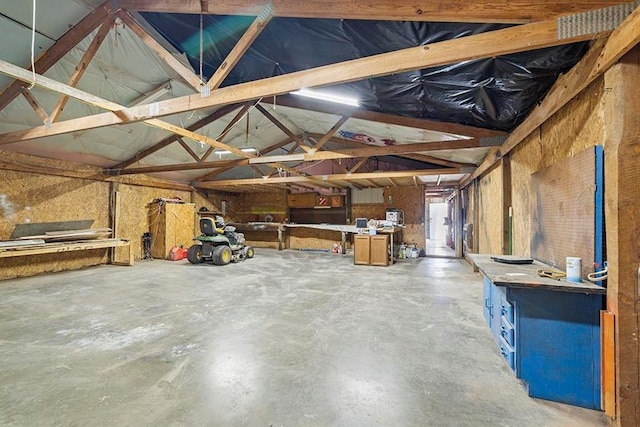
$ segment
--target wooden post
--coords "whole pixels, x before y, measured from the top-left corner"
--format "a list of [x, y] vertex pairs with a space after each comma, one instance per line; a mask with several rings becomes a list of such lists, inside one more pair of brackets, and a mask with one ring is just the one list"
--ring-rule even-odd
[[605, 205], [607, 258], [609, 267], [607, 297], [607, 310], [615, 316], [616, 417], [610, 424], [618, 426], [631, 426], [640, 425], [640, 379], [639, 310], [640, 304], [637, 273], [640, 260], [640, 188], [640, 120], [638, 114], [640, 107], [640, 46], [636, 46], [605, 74], [604, 116], [605, 130]]
[[502, 173], [503, 197], [503, 204], [502, 208], [503, 218], [503, 234], [502, 253], [505, 254], [511, 255], [510, 234], [510, 217], [509, 213], [512, 202], [512, 188], [511, 175], [510, 156], [507, 154], [500, 160]]
[[454, 203], [454, 217], [452, 220], [454, 221], [455, 249], [455, 256], [459, 258], [463, 256], [462, 229], [462, 223], [464, 222], [464, 218], [462, 216], [461, 194], [461, 190], [457, 188]]

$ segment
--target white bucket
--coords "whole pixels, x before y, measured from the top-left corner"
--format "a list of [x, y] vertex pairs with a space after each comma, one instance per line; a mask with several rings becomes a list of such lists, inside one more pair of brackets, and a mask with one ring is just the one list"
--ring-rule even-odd
[[566, 257], [566, 280], [570, 282], [575, 282], [577, 283], [582, 282], [581, 277], [581, 258], [577, 257]]

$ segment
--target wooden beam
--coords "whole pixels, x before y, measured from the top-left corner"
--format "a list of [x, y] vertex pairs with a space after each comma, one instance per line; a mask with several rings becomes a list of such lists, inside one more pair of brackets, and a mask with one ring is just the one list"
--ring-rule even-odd
[[[112, 167], [112, 169], [123, 169], [154, 153], [178, 140], [179, 135], [173, 134], [150, 147], [139, 152], [134, 156]], [[209, 124], [230, 113], [238, 107], [238, 104], [232, 104], [220, 108], [211, 114], [199, 120], [193, 124], [187, 127], [187, 130], [196, 131]]]
[[604, 104], [604, 173], [605, 189], [604, 214], [606, 225], [606, 243], [608, 270], [606, 306], [608, 311], [615, 316], [615, 400], [616, 417], [608, 423], [612, 426], [634, 426], [640, 423], [640, 305], [640, 268], [638, 262], [640, 227], [640, 200], [638, 188], [640, 177], [640, 121], [637, 116], [640, 109], [640, 46], [636, 46], [605, 74], [603, 87], [607, 89], [602, 96]]
[[[228, 133], [238, 122], [238, 121], [242, 119], [252, 105], [246, 102], [243, 106], [226, 126], [217, 138], [218, 140], [222, 142]], [[201, 158], [201, 161], [204, 161], [208, 159], [215, 149], [214, 147], [210, 147]]]
[[172, 53], [168, 51], [157, 41], [128, 14], [124, 11], [120, 10], [117, 15], [129, 29], [133, 32], [172, 69], [189, 85], [195, 89], [199, 94], [202, 82], [192, 69], [186, 66], [175, 57]]
[[[274, 3], [273, 16], [284, 17], [378, 20], [488, 23], [523, 23], [553, 18], [559, 16], [623, 3], [619, 1], [566, 0], [533, 2], [524, 0], [503, 1], [499, 0], [465, 0], [417, 2], [412, 3], [389, 0], [362, 0], [355, 2], [347, 2], [339, 0], [330, 0], [311, 2], [304, 2], [293, 0], [282, 0]], [[199, 14], [201, 10], [200, 2], [179, 0], [120, 0], [119, 5], [124, 9], [150, 12]], [[208, 13], [218, 15], [245, 15], [254, 16], [260, 13], [263, 2], [244, 0], [232, 1], [213, 1], [208, 7]]]
[[[387, 146], [374, 146], [367, 144], [363, 144], [365, 147], [342, 150], [327, 150], [314, 152], [275, 156], [263, 156], [250, 159], [251, 164], [269, 163], [275, 161], [281, 162], [296, 161], [317, 161], [331, 159], [343, 159], [365, 157], [382, 156], [429, 151], [450, 150], [480, 147], [480, 141], [472, 139], [466, 139], [462, 140], [428, 142], [424, 143], [402, 144]], [[344, 140], [348, 143], [351, 140]]]
[[401, 171], [391, 171], [381, 172], [336, 174], [332, 175], [318, 176], [300, 176], [269, 178], [257, 178], [230, 180], [210, 181], [206, 183], [201, 183], [195, 186], [201, 188], [210, 188], [222, 186], [249, 185], [263, 185], [273, 183], [292, 183], [301, 182], [314, 183], [314, 181], [321, 181], [326, 184], [333, 181], [351, 181], [375, 179], [396, 178], [419, 176], [455, 174], [461, 173], [460, 169], [450, 168], [452, 169], [432, 169]]
[[277, 97], [276, 101], [277, 105], [335, 115], [348, 115], [353, 119], [357, 119], [381, 123], [403, 126], [417, 129], [421, 129], [450, 134], [478, 138], [507, 135], [501, 131], [475, 127], [456, 123], [444, 122], [421, 118], [407, 117], [371, 111], [361, 110], [355, 107], [345, 106], [313, 99], [289, 95], [282, 95]]
[[[180, 97], [151, 104], [123, 109], [116, 114], [104, 113], [53, 124], [50, 128], [40, 127], [0, 135], [0, 144], [120, 124], [147, 120], [158, 117], [250, 100], [287, 93], [306, 87], [313, 87], [350, 82], [374, 77], [483, 58], [489, 56], [497, 56], [593, 39], [593, 33], [559, 40], [557, 22], [553, 20], [517, 26], [459, 38], [338, 63], [222, 88], [212, 91], [210, 97], [202, 97], [198, 94]], [[7, 75], [7, 67], [2, 65], [0, 71]]]
[[200, 158], [182, 138], [178, 138], [177, 141], [192, 158], [197, 162], [201, 162]]
[[256, 103], [256, 108], [276, 126], [290, 138], [297, 142], [301, 148], [308, 152], [310, 148], [306, 146], [303, 139], [294, 133], [290, 130], [261, 105]]
[[0, 160], [0, 169], [44, 175], [58, 176], [68, 178], [92, 180], [92, 181], [121, 182], [129, 185], [150, 187], [189, 191], [194, 190], [190, 185], [162, 180], [146, 177], [132, 180], [130, 178], [126, 180], [103, 173], [99, 171], [86, 171], [65, 169], [48, 167], [37, 165], [32, 165], [24, 163], [16, 164], [8, 161]]
[[326, 134], [321, 137], [319, 141], [311, 148], [314, 150], [318, 150], [324, 146], [330, 139], [350, 117], [347, 115], [343, 115], [338, 121]]
[[[475, 167], [475, 165], [471, 164], [456, 162], [420, 154], [411, 154], [407, 153], [403, 154], [398, 153], [394, 153], [397, 157], [405, 158], [446, 167]], [[347, 145], [356, 146], [366, 148], [371, 148], [371, 145], [362, 142], [336, 137], [331, 137], [331, 142]], [[318, 136], [319, 134], [310, 133], [309, 136]], [[470, 140], [464, 140], [469, 142], [470, 145], [475, 143]], [[443, 141], [452, 143], [455, 141]], [[481, 142], [479, 146], [483, 146]], [[437, 144], [435, 143], [428, 143], [431, 144]], [[436, 145], [432, 146], [436, 148]], [[458, 148], [462, 148], [460, 145]]]
[[27, 88], [21, 85], [20, 91], [32, 108], [41, 119], [45, 125], [49, 124], [50, 122], [49, 116], [42, 106], [39, 103]]
[[369, 158], [370, 157], [364, 157], [349, 170], [351, 171], [349, 172], [354, 173], [364, 165]]
[[[55, 63], [64, 56], [99, 26], [110, 13], [108, 6], [111, 4], [111, 0], [107, 0], [84, 18], [57, 40], [55, 44], [39, 57], [35, 63], [35, 69], [39, 74], [43, 74], [49, 70]], [[20, 88], [25, 85], [24, 81], [16, 80], [5, 89], [0, 96], [0, 112], [20, 94]]]
[[[90, 44], [72, 73], [67, 83], [68, 86], [75, 87], [86, 71], [91, 61], [104, 41], [114, 22], [115, 18], [112, 14], [105, 19], [105, 20], [96, 34]], [[65, 107], [69, 99], [67, 95], [61, 95], [50, 116], [50, 122], [52, 123], [57, 121]]]
[[473, 174], [462, 183], [465, 187], [470, 181], [480, 176], [489, 170], [493, 164], [512, 150], [530, 134], [583, 90], [592, 82], [640, 42], [640, 6], [634, 12], [605, 40], [596, 40], [587, 54], [567, 73], [559, 78], [543, 100], [510, 135], [494, 156], [487, 157]]
[[210, 90], [217, 89], [228, 75], [253, 42], [272, 19], [272, 7], [269, 3], [259, 14], [235, 45], [210, 79], [207, 84]]

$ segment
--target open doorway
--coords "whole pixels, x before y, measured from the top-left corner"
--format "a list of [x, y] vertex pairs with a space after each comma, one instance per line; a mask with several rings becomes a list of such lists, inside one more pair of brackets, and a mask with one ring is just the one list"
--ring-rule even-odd
[[452, 211], [453, 206], [443, 198], [438, 198], [426, 197], [425, 204], [425, 218], [427, 219], [425, 230], [425, 256], [455, 256], [453, 232]]

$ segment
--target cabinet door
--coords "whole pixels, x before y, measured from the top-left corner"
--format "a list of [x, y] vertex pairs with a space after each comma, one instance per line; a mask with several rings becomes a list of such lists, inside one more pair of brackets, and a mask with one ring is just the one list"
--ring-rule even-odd
[[354, 264], [361, 265], [369, 265], [370, 261], [370, 235], [354, 235]]
[[389, 262], [388, 247], [388, 235], [376, 235], [371, 237], [371, 245], [370, 260], [370, 264], [376, 266], [387, 266]]

